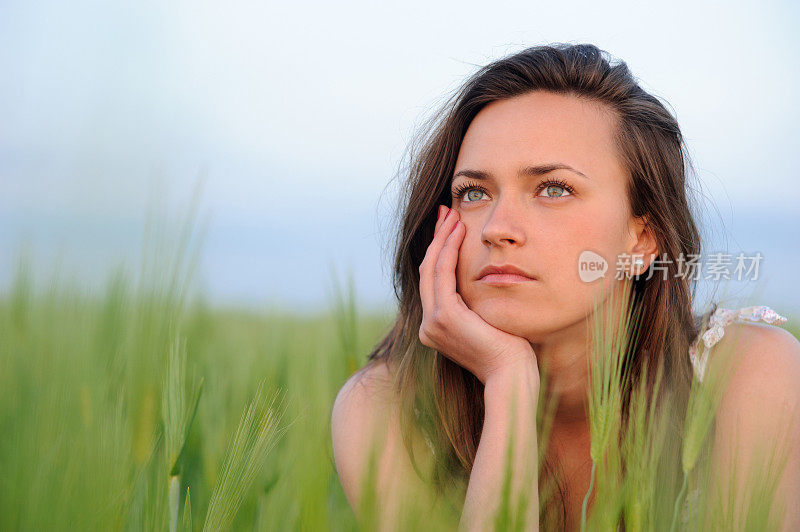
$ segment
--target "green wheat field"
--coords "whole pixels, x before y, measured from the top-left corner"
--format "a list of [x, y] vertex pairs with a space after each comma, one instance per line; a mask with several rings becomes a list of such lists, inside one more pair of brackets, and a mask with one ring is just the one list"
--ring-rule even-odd
[[31, 259], [22, 251], [11, 284], [0, 296], [0, 530], [215, 530], [226, 529], [291, 530], [356, 529], [356, 524], [336, 475], [330, 436], [330, 411], [339, 386], [361, 365], [391, 318], [357, 314], [353, 278], [345, 286], [332, 274], [329, 311], [318, 315], [294, 315], [274, 309], [259, 312], [214, 308], [199, 294], [189, 297], [189, 287], [199, 254], [198, 225], [192, 218], [176, 229], [157, 221], [147, 224], [141, 264], [125, 264], [108, 277], [103, 290], [90, 290], [56, 271], [47, 279], [34, 279]]
[[[76, 282], [58, 278], [34, 279], [30, 262], [21, 254], [13, 282], [0, 296], [0, 530], [369, 530], [369, 520], [357, 523], [340, 486], [333, 459], [330, 434], [330, 413], [335, 396], [347, 377], [363, 365], [369, 351], [388, 329], [390, 315], [368, 315], [358, 311], [353, 277], [332, 275], [329, 312], [304, 317], [274, 310], [245, 312], [213, 307], [201, 297], [188, 297], [187, 287], [197, 262], [188, 222], [174, 242], [164, 241], [144, 251], [141, 265], [128, 265], [110, 275], [103, 290], [91, 292]], [[785, 326], [798, 335], [796, 320]]]

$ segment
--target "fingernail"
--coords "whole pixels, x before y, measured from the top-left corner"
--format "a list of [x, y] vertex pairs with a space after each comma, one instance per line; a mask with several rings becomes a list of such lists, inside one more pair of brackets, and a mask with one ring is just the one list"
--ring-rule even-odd
[[441, 219], [442, 215], [444, 211], [445, 207], [444, 205], [440, 205], [438, 209], [438, 212], [437, 219]]

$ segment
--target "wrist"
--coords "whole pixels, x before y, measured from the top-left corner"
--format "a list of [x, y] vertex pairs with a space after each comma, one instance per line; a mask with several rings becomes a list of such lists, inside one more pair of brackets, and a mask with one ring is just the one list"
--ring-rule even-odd
[[537, 387], [537, 391], [540, 384], [540, 377], [537, 362], [534, 354], [532, 352], [529, 357], [524, 357], [518, 360], [495, 369], [485, 376], [484, 384], [485, 388], [491, 388], [504, 389], [513, 383], [518, 382]]
[[488, 376], [484, 388], [484, 396], [485, 420], [495, 419], [499, 416], [507, 416], [511, 405], [515, 405], [518, 419], [535, 418], [539, 403], [540, 387], [540, 378], [537, 364], [535, 359], [529, 362], [521, 362], [506, 366], [495, 371]]

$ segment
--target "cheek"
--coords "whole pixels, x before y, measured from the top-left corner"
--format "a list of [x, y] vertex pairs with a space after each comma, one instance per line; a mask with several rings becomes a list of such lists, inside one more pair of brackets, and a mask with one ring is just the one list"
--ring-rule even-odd
[[574, 282], [580, 280], [578, 273], [579, 260], [583, 251], [591, 251], [600, 255], [608, 264], [609, 271], [613, 271], [618, 255], [624, 248], [625, 243], [622, 225], [618, 216], [607, 210], [598, 210], [597, 212], [585, 211], [565, 219], [555, 220], [553, 224], [541, 228], [537, 235], [536, 247], [539, 256], [546, 259], [546, 272], [565, 282]]
[[[533, 246], [536, 250], [537, 264], [542, 270], [545, 292], [549, 304], [565, 316], [579, 316], [585, 314], [591, 307], [603, 288], [608, 289], [615, 281], [617, 256], [624, 247], [623, 231], [617, 216], [608, 211], [601, 211], [595, 212], [585, 211], [540, 227]], [[579, 271], [581, 255], [587, 250], [600, 255], [606, 262], [604, 275], [587, 282], [581, 276]]]
[[469, 287], [472, 279], [485, 264], [481, 263], [481, 244], [478, 237], [471, 234], [468, 230], [460, 247], [458, 253], [458, 260], [455, 273], [459, 291]]

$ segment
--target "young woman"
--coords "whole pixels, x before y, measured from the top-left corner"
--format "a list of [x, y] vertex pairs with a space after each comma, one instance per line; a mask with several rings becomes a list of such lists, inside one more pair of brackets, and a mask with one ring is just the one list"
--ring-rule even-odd
[[[592, 467], [588, 411], [590, 327], [597, 305], [611, 294], [629, 294], [641, 317], [638, 335], [626, 357], [626, 368], [638, 375], [644, 364], [663, 367], [665, 381], [679, 398], [675, 421], [683, 420], [693, 371], [701, 376], [706, 360], [698, 358], [697, 346], [707, 325], [706, 345], [733, 343], [739, 362], [717, 410], [714, 441], [717, 459], [731, 456], [730, 437], [738, 430], [739, 452], [787, 427], [778, 407], [800, 405], [800, 342], [776, 325], [786, 320], [764, 306], [733, 311], [722, 309], [698, 317], [691, 314], [696, 277], [681, 271], [683, 258], [700, 255], [701, 244], [690, 200], [689, 163], [679, 125], [661, 102], [640, 87], [624, 62], [610, 62], [595, 45], [534, 46], [481, 68], [453, 96], [412, 155], [395, 249], [394, 280], [400, 308], [393, 328], [369, 356], [368, 364], [348, 380], [337, 396], [332, 413], [333, 447], [337, 470], [347, 498], [357, 513], [364, 496], [360, 483], [367, 468], [373, 430], [382, 427], [374, 496], [382, 510], [381, 528], [392, 528], [399, 518], [405, 488], [429, 489], [433, 501], [444, 488], [461, 486], [458, 510], [462, 527], [487, 530], [503, 493], [504, 454], [511, 436], [514, 442], [512, 494], [533, 489], [527, 516], [533, 528], [541, 520], [536, 478], [555, 477], [560, 493], [554, 510], [561, 529], [577, 529]], [[542, 473], [529, 451], [540, 445], [535, 421], [542, 381], [557, 399]], [[800, 498], [800, 424], [792, 413], [791, 454], [778, 493], [787, 500]], [[800, 529], [800, 516], [796, 505], [787, 513], [786, 529]], [[432, 478], [420, 478], [417, 464], [432, 463]], [[589, 262], [599, 265], [602, 274], [586, 279]]]

